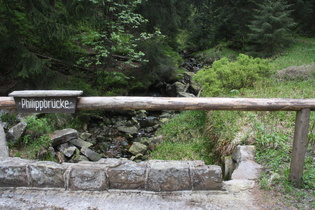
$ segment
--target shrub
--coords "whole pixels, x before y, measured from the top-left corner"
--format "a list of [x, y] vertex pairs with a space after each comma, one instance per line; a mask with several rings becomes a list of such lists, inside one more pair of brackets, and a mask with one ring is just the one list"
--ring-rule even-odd
[[223, 93], [227, 90], [239, 89], [249, 87], [253, 87], [254, 83], [262, 78], [270, 75], [270, 65], [268, 61], [264, 59], [257, 58], [253, 58], [243, 54], [240, 54], [236, 61], [230, 62], [227, 58], [223, 58], [213, 63], [212, 67], [206, 67], [198, 72], [195, 76], [194, 79], [203, 86], [203, 96], [216, 96], [220, 93]]
[[33, 145], [34, 147], [47, 146], [47, 143], [48, 145], [50, 139], [48, 135], [52, 130], [52, 127], [50, 126], [45, 118], [39, 119], [38, 119], [34, 116], [30, 116], [26, 118], [27, 127], [26, 128], [25, 135], [22, 136], [21, 143], [25, 145]]
[[276, 77], [281, 80], [288, 81], [299, 81], [310, 80], [314, 78], [315, 78], [315, 65], [304, 65], [302, 66], [291, 66], [287, 68], [280, 70], [276, 73]]

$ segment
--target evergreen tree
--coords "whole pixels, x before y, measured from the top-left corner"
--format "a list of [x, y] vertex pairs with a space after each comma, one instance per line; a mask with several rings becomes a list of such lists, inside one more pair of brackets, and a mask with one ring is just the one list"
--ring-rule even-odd
[[315, 16], [315, 1], [313, 0], [288, 0], [288, 2], [292, 5], [293, 13], [292, 11], [292, 16], [297, 24], [297, 28], [296, 32], [300, 34], [309, 36], [314, 37], [315, 35], [315, 20], [314, 22]]
[[253, 14], [253, 10], [256, 4], [254, 0], [227, 0], [223, 1], [209, 0], [203, 0], [199, 1], [195, 0], [191, 2], [194, 4], [195, 11], [193, 18], [193, 27], [190, 34], [190, 43], [192, 43], [193, 49], [198, 50], [204, 49], [215, 46], [217, 44], [222, 41], [224, 42], [228, 42], [230, 47], [237, 49], [242, 49], [247, 42], [246, 35], [249, 30], [246, 26], [250, 23], [249, 21]]
[[148, 0], [140, 4], [137, 11], [147, 19], [148, 21], [146, 25], [146, 31], [152, 33], [157, 29], [160, 30], [163, 35], [165, 35], [169, 45], [176, 48], [176, 40], [178, 35], [182, 29], [184, 30], [190, 28], [190, 18], [193, 11], [191, 5], [190, 0], [163, 0], [165, 1], [157, 0]]
[[289, 10], [289, 5], [282, 0], [264, 0], [264, 2], [258, 5], [259, 9], [255, 10], [257, 14], [254, 17], [254, 19], [249, 26], [251, 33], [249, 33], [249, 37], [254, 50], [263, 56], [270, 56], [278, 52], [285, 47], [288, 46], [292, 32], [291, 33], [291, 28], [295, 25], [294, 21], [290, 16], [291, 10]]

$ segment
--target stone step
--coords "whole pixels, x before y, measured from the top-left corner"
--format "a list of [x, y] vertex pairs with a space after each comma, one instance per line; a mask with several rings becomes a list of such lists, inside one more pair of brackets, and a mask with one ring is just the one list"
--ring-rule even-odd
[[0, 158], [0, 187], [16, 187], [63, 188], [71, 190], [91, 190], [102, 191], [110, 189], [127, 190], [141, 190], [158, 192], [163, 191], [203, 190], [222, 190], [222, 174], [221, 167], [214, 165], [206, 165], [201, 161], [167, 161], [153, 160], [137, 163], [129, 160], [113, 159], [101, 159], [96, 162], [64, 163], [60, 164], [48, 161], [41, 161], [27, 160], [19, 158]]

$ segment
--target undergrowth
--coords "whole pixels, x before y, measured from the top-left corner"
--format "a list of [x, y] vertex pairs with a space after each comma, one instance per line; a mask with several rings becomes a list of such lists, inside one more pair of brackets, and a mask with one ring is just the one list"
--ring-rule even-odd
[[[256, 145], [256, 161], [264, 167], [260, 181], [260, 188], [267, 190], [272, 190], [280, 201], [287, 206], [302, 209], [310, 209], [315, 208], [315, 171], [314, 167], [315, 159], [315, 113], [311, 112], [309, 135], [309, 141], [303, 175], [303, 183], [301, 189], [294, 188], [289, 179], [290, 166], [295, 120], [295, 112], [251, 112], [213, 111], [205, 113], [206, 119], [193, 118], [187, 114], [182, 113], [178, 120], [174, 119], [171, 123], [164, 126], [160, 134], [167, 135], [167, 140], [157, 153], [164, 153], [164, 159], [174, 158], [173, 153], [179, 154], [175, 159], [186, 159], [180, 156], [185, 153], [178, 150], [185, 151], [188, 147], [178, 147], [176, 146], [183, 138], [185, 143], [180, 143], [186, 145], [190, 144], [190, 151], [200, 147], [191, 143], [196, 141], [195, 137], [202, 136], [200, 143], [207, 142], [211, 142], [209, 149], [208, 157], [217, 157], [219, 158], [225, 155], [229, 155], [235, 143], [240, 144], [250, 143]], [[225, 89], [221, 92], [214, 94], [226, 97], [259, 98], [293, 98], [297, 99], [310, 98], [315, 98], [315, 79], [311, 70], [307, 77], [305, 76], [304, 65], [308, 68], [315, 63], [315, 39], [307, 39], [299, 38], [294, 45], [287, 50], [284, 54], [278, 55], [268, 60], [272, 67], [270, 77], [266, 77], [262, 74], [260, 79], [255, 80], [248, 86]], [[223, 82], [210, 80], [200, 79], [203, 82], [214, 82], [211, 84], [207, 84], [209, 87], [214, 85], [216, 91], [218, 91], [218, 86]], [[290, 67], [284, 74], [294, 74], [283, 77], [276, 76], [277, 71]], [[214, 91], [210, 88], [204, 96], [213, 96]], [[175, 128], [182, 125], [185, 129], [181, 130]], [[201, 127], [187, 126], [191, 123]], [[171, 127], [175, 127], [174, 132], [171, 132]], [[159, 157], [153, 154], [152, 158]], [[168, 132], [162, 131], [167, 128]], [[198, 154], [193, 157], [198, 158]], [[203, 145], [206, 149], [207, 144]], [[207, 157], [206, 153], [203, 157]]]
[[212, 149], [212, 143], [207, 137], [205, 132], [206, 116], [206, 112], [202, 111], [186, 111], [181, 113], [174, 118], [160, 129], [157, 134], [159, 135], [163, 135], [165, 139], [162, 144], [158, 146], [155, 150], [151, 152], [150, 157], [151, 159], [174, 160], [204, 160], [208, 164], [214, 164], [214, 158], [210, 155], [209, 155]]

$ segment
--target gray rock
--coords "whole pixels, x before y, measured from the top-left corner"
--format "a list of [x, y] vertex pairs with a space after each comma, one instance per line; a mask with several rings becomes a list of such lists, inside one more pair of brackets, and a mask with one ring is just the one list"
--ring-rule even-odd
[[4, 127], [3, 128], [3, 129], [7, 129], [8, 127], [8, 123], [6, 122], [2, 122], [0, 119], [0, 126]]
[[19, 158], [15, 158], [1, 159], [0, 157], [0, 187], [24, 187], [28, 186], [27, 164], [34, 162], [35, 161], [26, 160]]
[[147, 146], [143, 144], [138, 142], [134, 142], [130, 148], [129, 147], [129, 152], [135, 155], [140, 154], [144, 154], [147, 150]]
[[195, 74], [194, 72], [190, 72], [186, 71], [185, 73], [184, 71], [184, 79], [186, 83], [191, 83], [192, 79]]
[[74, 146], [69, 145], [71, 144], [66, 143], [64, 144], [59, 145], [57, 149], [61, 152], [67, 157], [69, 158], [75, 153], [76, 147]]
[[224, 181], [223, 184], [224, 187], [227, 191], [232, 192], [238, 192], [243, 191], [254, 188], [255, 184], [255, 181], [251, 180], [231, 180], [227, 181]]
[[192, 185], [190, 176], [189, 171], [189, 163], [182, 161], [149, 161], [150, 168], [149, 169], [147, 181], [147, 190], [152, 191], [171, 191], [188, 190], [192, 190]]
[[135, 117], [140, 118], [146, 118], [147, 116], [147, 111], [145, 110], [139, 110], [137, 116]]
[[246, 145], [244, 146], [238, 145], [233, 152], [232, 156], [234, 160], [238, 163], [242, 161], [253, 160], [255, 159], [255, 146], [251, 145]]
[[21, 122], [17, 124], [11, 128], [9, 130], [7, 133], [7, 140], [12, 142], [15, 143], [16, 143], [18, 139], [22, 136], [26, 128], [27, 124], [27, 123], [23, 121], [24, 122]]
[[140, 142], [140, 143], [144, 144], [149, 148], [147, 149], [153, 150], [156, 146], [157, 145], [163, 142], [163, 136], [161, 135], [158, 136], [150, 138], [142, 138]]
[[259, 178], [262, 167], [262, 166], [251, 160], [246, 160], [248, 161], [243, 161], [239, 163], [237, 167], [232, 174], [231, 179], [233, 180], [237, 180], [241, 179], [246, 180], [254, 180]]
[[93, 161], [97, 161], [101, 159], [102, 157], [101, 155], [88, 148], [84, 147], [82, 147], [80, 151], [82, 154], [86, 156], [89, 160]]
[[190, 93], [184, 92], [181, 92], [177, 93], [177, 96], [180, 97], [197, 97], [195, 95]]
[[95, 165], [84, 164], [80, 164], [78, 165], [73, 167], [70, 172], [69, 175], [69, 180], [67, 188], [71, 189], [72, 190], [96, 190], [100, 191], [108, 189], [107, 180], [104, 167], [100, 167]]
[[157, 117], [149, 116], [150, 117], [143, 118], [138, 120], [139, 123], [141, 128], [144, 128], [153, 126], [158, 123], [158, 119]]
[[235, 164], [231, 156], [227, 156], [225, 157], [224, 158], [224, 179], [226, 180], [230, 179], [232, 174], [235, 169]]
[[92, 134], [90, 133], [85, 132], [80, 134], [80, 138], [85, 141], [86, 140], [92, 136]]
[[124, 161], [124, 164], [114, 168], [109, 168], [108, 170], [109, 186], [110, 189], [125, 189], [144, 190], [145, 188], [146, 166], [146, 163], [143, 162], [138, 164], [134, 162], [130, 161]]
[[28, 166], [28, 170], [29, 176], [30, 186], [35, 187], [54, 187], [63, 188], [65, 184], [64, 181], [64, 174], [67, 168], [65, 165], [58, 164], [53, 162], [45, 161], [40, 161], [42, 162], [37, 162], [33, 163]]
[[84, 141], [81, 139], [75, 139], [68, 141], [73, 145], [79, 148], [85, 147], [87, 148], [93, 145], [92, 143]]
[[4, 130], [1, 124], [0, 125], [0, 157], [5, 158], [9, 157], [9, 152], [7, 144], [6, 137]]
[[124, 161], [122, 159], [110, 158], [103, 158], [96, 162], [97, 163], [102, 164], [106, 165], [106, 166], [111, 168], [118, 167], [123, 164], [124, 164]]
[[118, 130], [127, 134], [132, 134], [130, 135], [134, 134], [137, 134], [138, 132], [138, 130], [136, 126], [129, 127], [125, 126], [120, 126], [116, 128], [118, 129]]
[[84, 161], [89, 161], [89, 160], [86, 156], [82, 155], [78, 155], [76, 156], [72, 159], [71, 160], [70, 162], [77, 163]]
[[[191, 167], [190, 169], [191, 173], [193, 190], [221, 190], [222, 188], [222, 173], [221, 168], [220, 166], [212, 165], [206, 165], [201, 161], [194, 161], [191, 163]], [[201, 164], [199, 163], [202, 162]]]
[[186, 85], [180, 82], [176, 82], [173, 84], [176, 88], [176, 93], [185, 92]]
[[193, 93], [196, 95], [199, 93], [202, 87], [200, 84], [193, 80], [192, 80], [190, 84], [190, 87]]
[[102, 142], [106, 140], [106, 137], [102, 135], [97, 135], [96, 138], [97, 143], [98, 142]]
[[74, 129], [68, 128], [67, 129], [59, 130], [56, 131], [51, 134], [50, 133], [50, 137], [52, 141], [52, 146], [54, 147], [60, 144], [65, 143], [73, 139], [78, 138], [78, 131]]
[[171, 97], [175, 97], [181, 92], [185, 92], [186, 86], [186, 85], [180, 82], [176, 82], [172, 84], [173, 85], [168, 86], [166, 90], [166, 94]]

